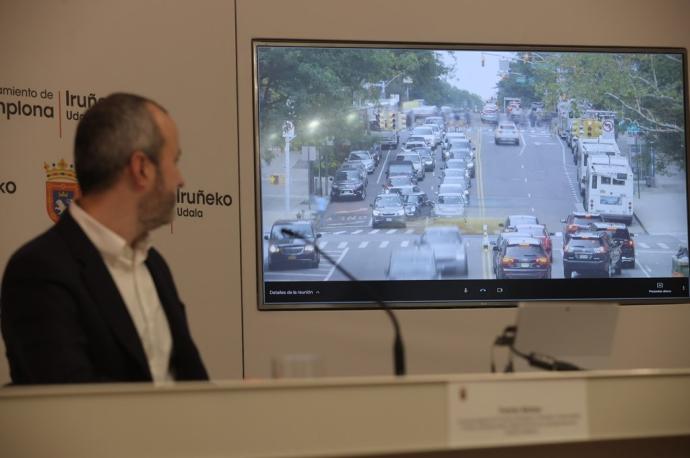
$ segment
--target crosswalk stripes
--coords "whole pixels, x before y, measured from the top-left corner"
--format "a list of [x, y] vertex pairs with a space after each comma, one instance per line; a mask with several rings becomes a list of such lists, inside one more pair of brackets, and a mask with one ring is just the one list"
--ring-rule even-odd
[[637, 245], [641, 248], [645, 249], [649, 249], [651, 247], [647, 244], [642, 242], [638, 242]]
[[403, 249], [404, 248], [409, 246], [409, 241], [405, 240], [407, 241], [402, 241], [400, 245]]
[[358, 248], [366, 248], [368, 246], [369, 242], [368, 241], [364, 241], [359, 244]]
[[669, 249], [669, 246], [664, 243], [659, 242], [659, 243], [656, 244], [663, 249]]
[[379, 244], [379, 248], [384, 248], [388, 246], [389, 242], [390, 241], [382, 241], [380, 245]]
[[346, 246], [347, 248], [348, 242], [342, 242], [338, 244], [337, 248], [340, 249], [344, 249]]
[[387, 231], [386, 234], [393, 234], [397, 232], [397, 230], [395, 229], [391, 229]]
[[326, 241], [321, 241], [318, 245], [319, 248], [323, 250], [328, 244], [328, 242]]

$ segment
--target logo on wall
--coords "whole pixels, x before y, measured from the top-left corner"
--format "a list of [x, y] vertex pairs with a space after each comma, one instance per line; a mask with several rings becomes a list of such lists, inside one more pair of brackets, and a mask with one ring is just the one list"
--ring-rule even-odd
[[80, 192], [73, 164], [68, 164], [63, 158], [56, 164], [49, 165], [44, 162], [44, 167], [46, 175], [46, 209], [50, 218], [53, 222], [57, 222], [62, 214], [68, 207], [72, 200], [79, 197]]

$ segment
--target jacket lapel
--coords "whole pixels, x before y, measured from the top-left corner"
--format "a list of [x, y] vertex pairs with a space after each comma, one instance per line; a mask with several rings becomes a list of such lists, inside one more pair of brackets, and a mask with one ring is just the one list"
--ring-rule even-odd
[[151, 378], [150, 370], [140, 338], [124, 302], [98, 250], [67, 211], [62, 216], [56, 226], [67, 242], [75, 258], [79, 260], [82, 267], [81, 275], [95, 305], [99, 308], [117, 339], [131, 356], [136, 360], [143, 372]]

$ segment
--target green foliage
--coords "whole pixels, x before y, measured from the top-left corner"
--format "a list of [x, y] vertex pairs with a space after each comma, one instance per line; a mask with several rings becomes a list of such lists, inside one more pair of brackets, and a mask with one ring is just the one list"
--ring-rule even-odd
[[[291, 145], [296, 151], [303, 145], [330, 145], [328, 161], [336, 162], [352, 148], [368, 149], [376, 139], [367, 136], [368, 127], [364, 113], [352, 107], [364, 101], [379, 100], [381, 88], [375, 85], [386, 81], [386, 94], [405, 94], [408, 88], [410, 98], [423, 98], [430, 104], [480, 104], [481, 98], [452, 86], [444, 80], [448, 70], [432, 50], [342, 48], [282, 47], [258, 47], [257, 54], [259, 80], [257, 90], [259, 110], [258, 115], [263, 159], [271, 161], [271, 147], [283, 147], [281, 127], [287, 119], [295, 124], [296, 136]], [[405, 78], [411, 78], [414, 83], [409, 87], [404, 83]], [[318, 120], [318, 127], [313, 127], [313, 120]]]

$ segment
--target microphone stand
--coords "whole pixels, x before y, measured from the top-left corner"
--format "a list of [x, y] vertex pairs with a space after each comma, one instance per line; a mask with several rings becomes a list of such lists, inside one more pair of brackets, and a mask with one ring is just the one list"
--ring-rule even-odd
[[[406, 370], [405, 351], [398, 320], [394, 313], [386, 303], [378, 297], [379, 296], [366, 285], [368, 295], [384, 310], [389, 317], [393, 325], [395, 335], [393, 348], [394, 360], [394, 368], [396, 376], [402, 376], [406, 375]], [[286, 228], [282, 228], [281, 232], [285, 235], [302, 240], [306, 243], [311, 244], [319, 255], [323, 257], [351, 281], [356, 282], [360, 281], [347, 270], [338, 264], [335, 260], [320, 249], [317, 243], [309, 242], [302, 234]]]

